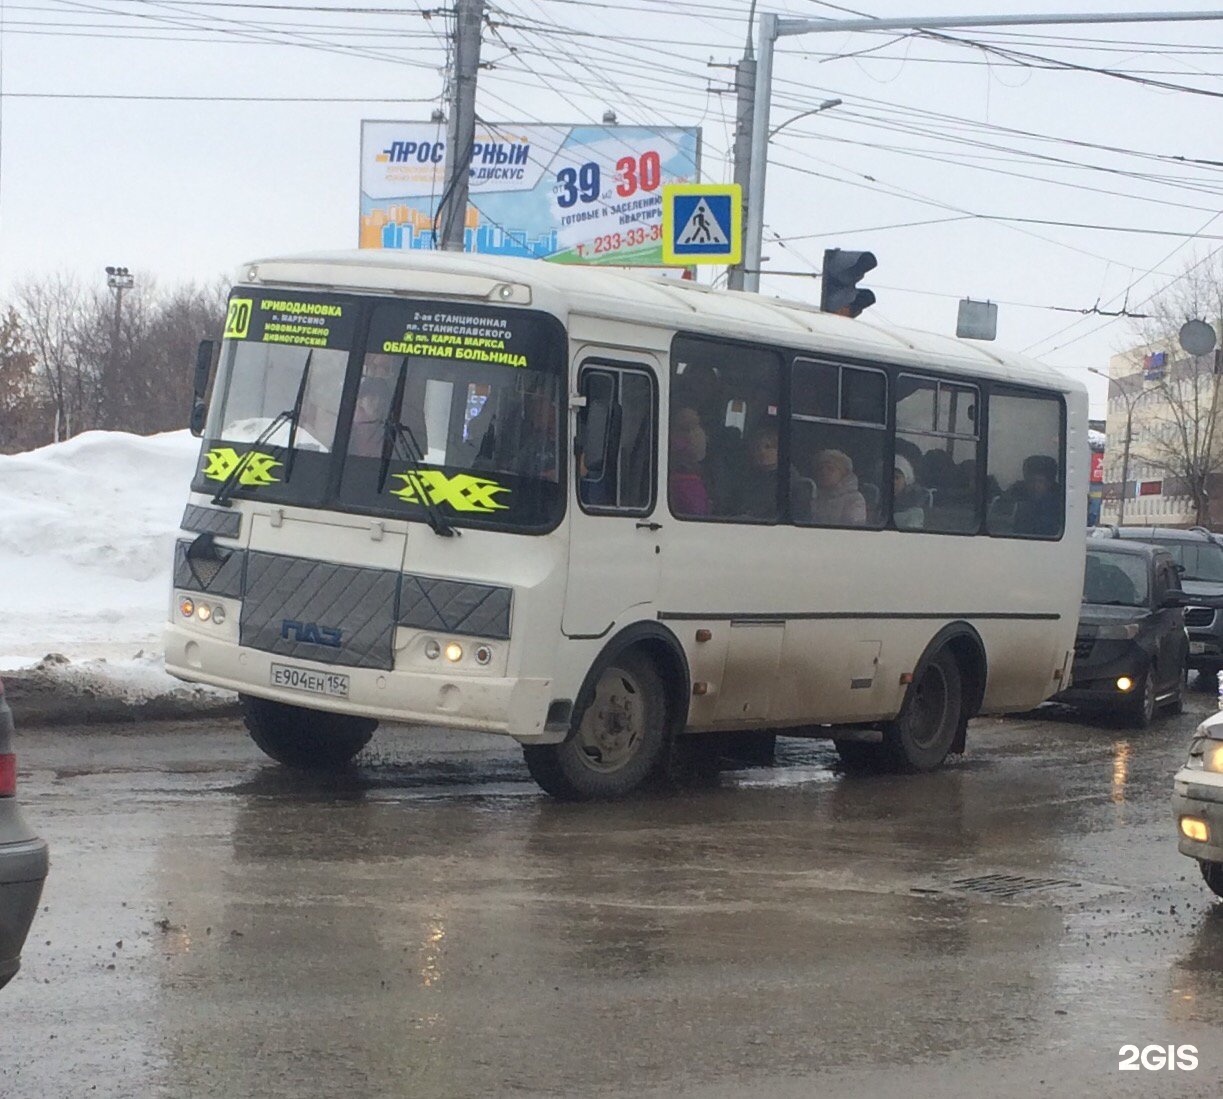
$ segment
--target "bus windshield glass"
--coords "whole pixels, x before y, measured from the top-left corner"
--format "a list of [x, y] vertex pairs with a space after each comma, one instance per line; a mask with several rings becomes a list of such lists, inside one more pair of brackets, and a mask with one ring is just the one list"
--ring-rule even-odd
[[558, 325], [541, 316], [488, 307], [387, 301], [374, 308], [362, 361], [340, 491], [340, 507], [418, 518], [431, 506], [448, 522], [525, 529], [551, 528], [561, 517], [564, 449], [561, 445], [563, 334]]
[[308, 294], [286, 294], [278, 291], [254, 292], [245, 287], [234, 292], [229, 302], [222, 356], [206, 425], [200, 466], [193, 487], [198, 491], [214, 492], [231, 481], [236, 469], [236, 492], [257, 491], [260, 496], [284, 502], [320, 503], [327, 483], [330, 454], [336, 444], [340, 406], [357, 310], [355, 303]]

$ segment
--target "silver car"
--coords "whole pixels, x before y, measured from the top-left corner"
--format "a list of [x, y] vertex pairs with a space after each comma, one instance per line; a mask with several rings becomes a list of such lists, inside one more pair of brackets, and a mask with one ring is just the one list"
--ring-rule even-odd
[[1207, 719], [1198, 726], [1191, 743], [1188, 760], [1174, 778], [1173, 809], [1177, 820], [1180, 852], [1197, 860], [1206, 884], [1216, 894], [1223, 897], [1223, 712]]
[[7, 984], [18, 971], [23, 946], [38, 905], [49, 864], [47, 844], [31, 830], [21, 812], [16, 800], [16, 760], [13, 743], [13, 720], [10, 708], [5, 700], [3, 683], [0, 679], [0, 988]]

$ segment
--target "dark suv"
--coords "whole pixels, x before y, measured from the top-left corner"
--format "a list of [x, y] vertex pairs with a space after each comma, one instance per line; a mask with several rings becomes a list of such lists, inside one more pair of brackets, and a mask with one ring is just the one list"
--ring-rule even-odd
[[[1181, 571], [1181, 585], [1189, 596], [1199, 596], [1216, 604], [1223, 596], [1223, 545], [1216, 536], [1203, 528], [1126, 527], [1097, 528], [1095, 537], [1133, 541], [1159, 546], [1171, 553]], [[1190, 643], [1189, 666], [1208, 678], [1213, 689], [1217, 672], [1223, 669], [1223, 611], [1210, 606], [1196, 606], [1187, 604], [1185, 621]]]
[[1139, 727], [1147, 726], [1159, 707], [1180, 712], [1188, 649], [1183, 607], [1188, 599], [1179, 582], [1178, 569], [1171, 554], [1161, 548], [1133, 542], [1092, 539], [1087, 544], [1084, 586], [1070, 687], [1053, 700], [1081, 708], [1112, 711]]

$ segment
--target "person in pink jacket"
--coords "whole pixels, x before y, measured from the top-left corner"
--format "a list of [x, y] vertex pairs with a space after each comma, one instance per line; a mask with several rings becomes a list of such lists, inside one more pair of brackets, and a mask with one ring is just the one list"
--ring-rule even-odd
[[711, 514], [710, 501], [702, 466], [706, 456], [707, 440], [699, 412], [691, 406], [676, 406], [671, 415], [668, 480], [670, 505], [673, 513], [678, 516], [704, 517]]

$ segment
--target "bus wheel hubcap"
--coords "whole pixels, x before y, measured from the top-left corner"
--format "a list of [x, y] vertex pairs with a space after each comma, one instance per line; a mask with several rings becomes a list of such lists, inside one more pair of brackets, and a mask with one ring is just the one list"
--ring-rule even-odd
[[633, 678], [620, 669], [613, 667], [604, 672], [596, 688], [595, 695], [583, 717], [577, 734], [579, 757], [589, 769], [605, 773], [620, 770], [638, 753], [645, 731], [645, 702], [640, 688]]
[[930, 666], [915, 686], [915, 695], [913, 699], [910, 733], [913, 742], [920, 750], [932, 747], [942, 735], [946, 719], [948, 700], [947, 682], [938, 666]]

